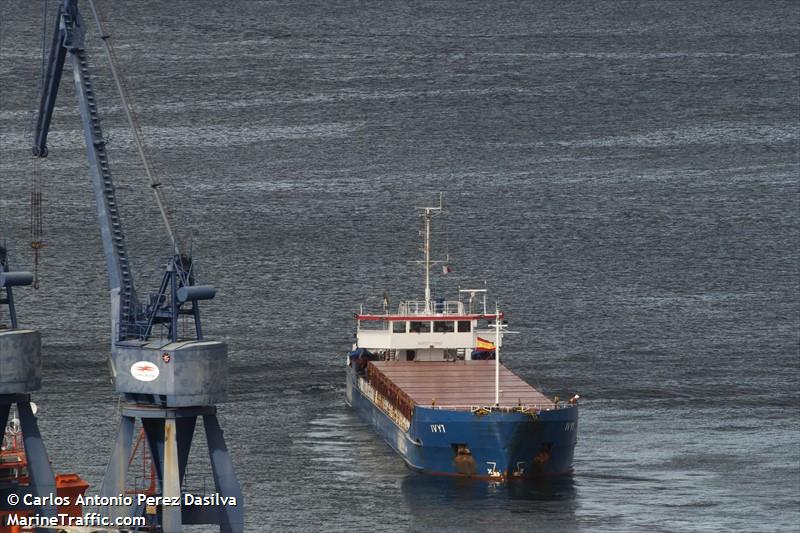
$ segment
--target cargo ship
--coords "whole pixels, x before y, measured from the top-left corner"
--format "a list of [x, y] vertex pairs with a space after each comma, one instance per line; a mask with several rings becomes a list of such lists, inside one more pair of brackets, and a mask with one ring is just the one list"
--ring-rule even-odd
[[[382, 312], [368, 313], [363, 308], [355, 315], [356, 327], [355, 343], [347, 358], [346, 401], [402, 458], [410, 469], [423, 473], [503, 481], [572, 473], [573, 455], [577, 439], [578, 394], [563, 402], [557, 397], [547, 397], [499, 362], [504, 333], [508, 333], [504, 313], [497, 307], [487, 310], [486, 289], [460, 289], [456, 301], [432, 297], [430, 282], [432, 265], [445, 262], [431, 260], [431, 224], [433, 217], [444, 213], [440, 199], [439, 206], [420, 208], [423, 221], [423, 264], [425, 279], [424, 299], [400, 301], [395, 313], [390, 311], [388, 297], [384, 295]], [[443, 264], [446, 273], [450, 266]]]

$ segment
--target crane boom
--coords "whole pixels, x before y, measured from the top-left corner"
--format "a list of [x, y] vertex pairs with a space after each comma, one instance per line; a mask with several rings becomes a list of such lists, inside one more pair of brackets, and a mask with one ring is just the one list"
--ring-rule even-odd
[[[150, 296], [149, 303], [142, 304], [137, 296], [106, 146], [91, 78], [87, 54], [84, 43], [86, 27], [77, 7], [77, 0], [62, 0], [57, 15], [37, 117], [33, 154], [38, 157], [48, 157], [47, 137], [65, 63], [68, 57], [73, 69], [75, 87], [88, 157], [111, 294], [112, 318], [115, 333], [113, 343], [134, 339], [147, 340], [156, 326], [162, 326], [171, 340], [178, 340], [178, 320], [181, 315], [190, 315], [194, 318], [195, 334], [198, 339], [202, 338], [198, 300], [213, 298], [215, 291], [209, 286], [195, 287], [193, 260], [180, 252], [169, 225], [160, 184], [152, 174], [149, 161], [144, 157], [145, 166], [175, 254], [168, 263], [158, 292]], [[134, 130], [134, 137], [140, 154], [145, 154], [140, 130], [125, 100], [126, 115]], [[124, 95], [121, 83], [116, 81], [124, 101]], [[190, 298], [179, 296], [179, 290], [186, 288], [182, 295]], [[114, 79], [120, 79], [114, 70]]]
[[65, 61], [68, 55], [74, 75], [75, 88], [83, 129], [103, 246], [113, 305], [112, 320], [118, 324], [117, 339], [122, 341], [129, 336], [128, 326], [136, 323], [140, 311], [134, 285], [116, 194], [90, 74], [87, 55], [84, 45], [85, 27], [74, 0], [64, 0], [59, 7], [46, 73], [38, 114], [33, 153], [41, 158], [48, 155], [47, 138]]
[[[35, 127], [33, 153], [37, 157], [47, 157], [47, 148], [46, 143], [53, 112], [66, 56], [66, 49], [63, 45], [65, 38], [65, 31], [56, 24], [52, 37], [48, 63], [46, 68], [36, 125]], [[61, 12], [65, 7], [59, 4], [59, 12], [56, 19], [61, 20]]]
[[172, 244], [173, 249], [176, 254], [181, 253], [177, 240], [173, 232], [169, 219], [166, 204], [161, 187], [161, 182], [156, 176], [146, 150], [141, 129], [137, 120], [131, 104], [131, 100], [122, 77], [118, 71], [116, 56], [112, 42], [111, 35], [107, 33], [93, 0], [88, 1], [98, 30], [101, 36], [113, 78], [119, 94], [124, 112], [132, 132], [134, 141], [147, 176], [169, 238]]

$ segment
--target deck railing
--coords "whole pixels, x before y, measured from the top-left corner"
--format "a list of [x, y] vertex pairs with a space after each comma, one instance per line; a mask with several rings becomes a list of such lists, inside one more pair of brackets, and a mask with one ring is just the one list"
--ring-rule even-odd
[[430, 302], [430, 308], [427, 308], [424, 300], [418, 301], [406, 301], [399, 304], [399, 314], [404, 315], [450, 314], [455, 315], [462, 314], [462, 303], [458, 301], [448, 301], [440, 300]]
[[517, 406], [467, 405], [428, 405], [418, 404], [417, 407], [440, 410], [445, 410], [468, 411], [478, 414], [487, 414], [491, 412], [519, 413], [535, 415], [542, 411], [547, 411], [561, 409], [573, 406], [567, 402], [560, 402], [557, 406], [549, 402], [547, 403]]

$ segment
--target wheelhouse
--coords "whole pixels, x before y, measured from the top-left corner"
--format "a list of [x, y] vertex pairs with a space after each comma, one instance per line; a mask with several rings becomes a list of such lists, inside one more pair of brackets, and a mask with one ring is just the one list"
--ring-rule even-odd
[[485, 289], [460, 290], [461, 295], [469, 295], [469, 302], [457, 301], [434, 300], [427, 305], [425, 301], [405, 301], [400, 304], [396, 313], [387, 312], [372, 314], [363, 312], [355, 315], [357, 323], [357, 347], [366, 349], [383, 360], [414, 361], [452, 361], [486, 357], [478, 352], [489, 352], [497, 345], [502, 346], [502, 337], [492, 325], [494, 321], [503, 319], [503, 313], [487, 313], [484, 304], [482, 310], [474, 311], [476, 294], [485, 294]]

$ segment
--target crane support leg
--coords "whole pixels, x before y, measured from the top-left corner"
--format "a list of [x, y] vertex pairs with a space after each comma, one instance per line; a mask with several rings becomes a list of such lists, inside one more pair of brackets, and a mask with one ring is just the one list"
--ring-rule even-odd
[[[164, 472], [162, 458], [164, 457], [165, 425], [164, 420], [153, 418], [142, 418], [142, 424], [144, 429], [156, 474], [157, 480], [163, 479]], [[197, 416], [175, 417], [178, 454], [178, 469], [181, 486], [183, 482], [196, 423]]]
[[[164, 456], [164, 421], [159, 419], [151, 418], [142, 418], [141, 420], [147, 441], [148, 447], [150, 451], [150, 455], [156, 475], [156, 479], [158, 483], [163, 479], [163, 463], [162, 459]], [[162, 489], [160, 483], [157, 488]]]
[[[41, 497], [45, 497], [56, 494], [56, 488], [55, 477], [34, 415], [29, 398], [17, 403], [18, 413], [23, 436], [24, 447], [28, 465], [29, 485], [31, 494]], [[51, 505], [41, 507], [40, 511], [41, 515], [56, 518], [56, 507]]]
[[[244, 503], [242, 494], [216, 413], [215, 406], [187, 407], [183, 408], [153, 407], [129, 404], [123, 407], [123, 423], [118, 441], [100, 493], [109, 496], [125, 493], [119, 486], [124, 486], [131, 450], [131, 442], [136, 418], [141, 419], [157, 478], [156, 485], [162, 497], [176, 498], [180, 505], [161, 505], [159, 512], [161, 518], [160, 525], [164, 533], [180, 533], [183, 524], [218, 524], [221, 533], [244, 533]], [[220, 504], [184, 506], [186, 494], [182, 489], [198, 416], [203, 418], [216, 494], [220, 496]], [[222, 497], [228, 498], [223, 504]], [[191, 496], [210, 496], [193, 494]], [[236, 499], [232, 505], [231, 497]]]
[[[56, 494], [56, 487], [55, 478], [30, 402], [30, 394], [6, 394], [0, 396], [0, 427], [6, 428], [12, 404], [16, 403], [22, 437], [26, 455], [29, 483], [28, 487], [19, 487], [18, 492], [21, 497], [27, 493], [44, 498]], [[37, 515], [53, 518], [57, 516], [56, 509], [54, 505], [33, 506], [34, 511]], [[14, 510], [5, 508], [6, 502], [2, 501], [0, 505], [1, 510]], [[27, 508], [23, 504], [16, 508]]]
[[[126, 482], [129, 459], [131, 452], [135, 418], [123, 415], [120, 424], [116, 443], [101, 486], [100, 495], [106, 497], [118, 496], [126, 492]], [[102, 513], [112, 518], [132, 515], [132, 509], [127, 506], [109, 506], [101, 509]]]
[[204, 416], [204, 424], [216, 490], [221, 497], [236, 497], [238, 505], [234, 506], [228, 505], [220, 507], [219, 516], [221, 532], [226, 533], [244, 532], [244, 514], [243, 509], [244, 501], [240, 485], [236, 476], [231, 458], [224, 440], [223, 432], [215, 414]]
[[[178, 469], [178, 458], [177, 433], [175, 419], [165, 419], [164, 424], [164, 442], [163, 477], [162, 481], [163, 495], [167, 501], [180, 501], [182, 496]], [[182, 528], [181, 510], [183, 505], [164, 505], [162, 509], [162, 533], [180, 533]]]

